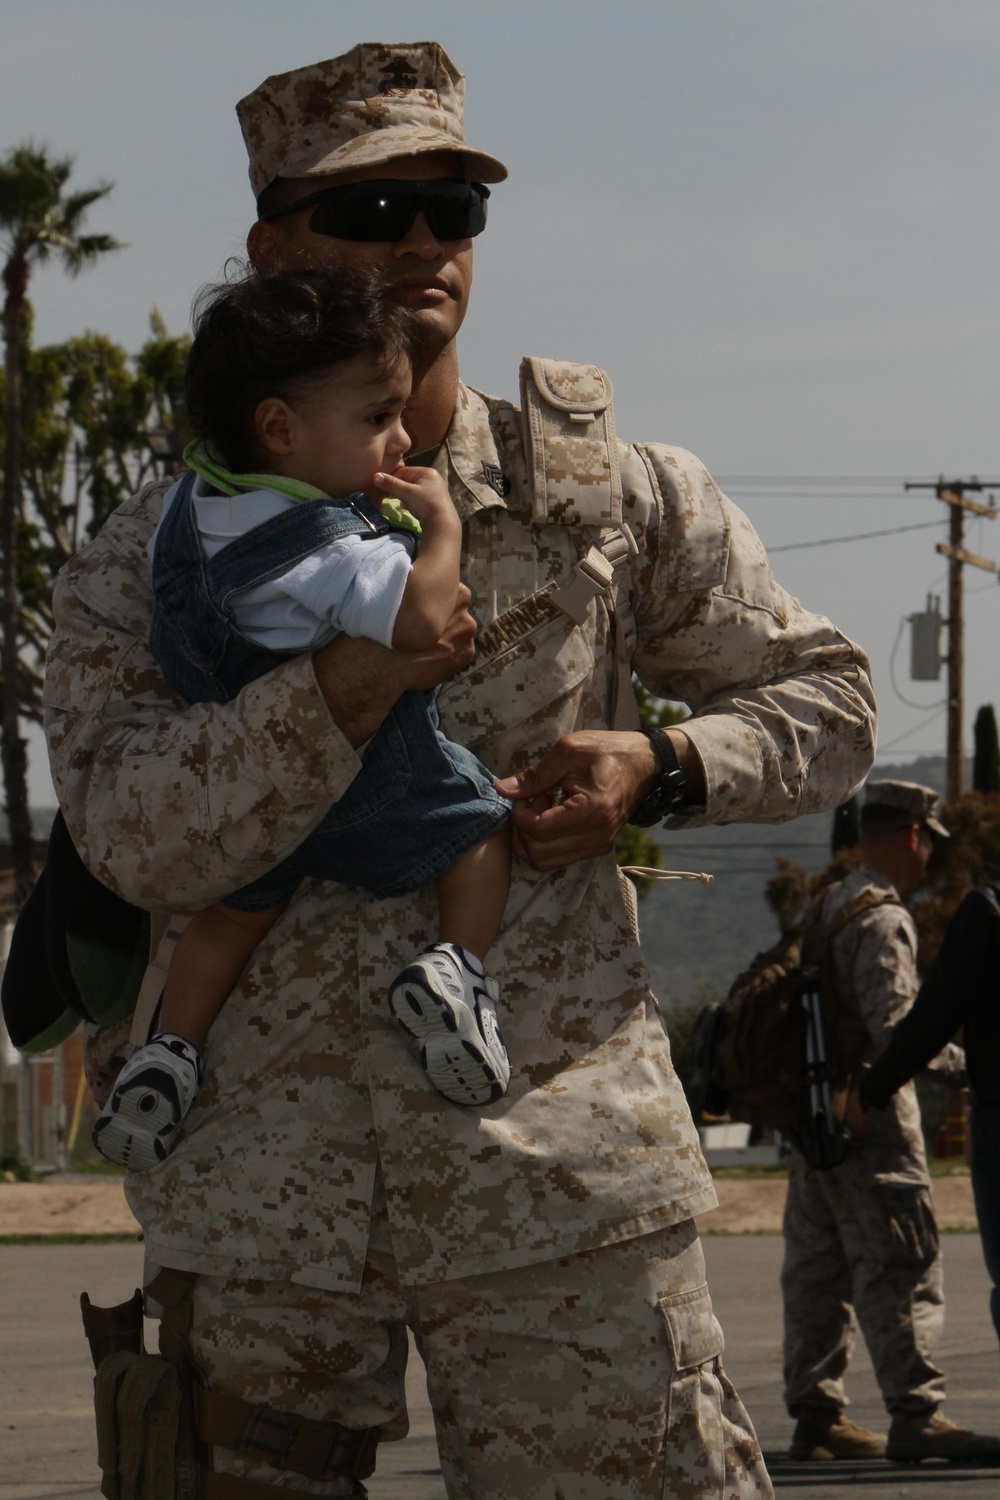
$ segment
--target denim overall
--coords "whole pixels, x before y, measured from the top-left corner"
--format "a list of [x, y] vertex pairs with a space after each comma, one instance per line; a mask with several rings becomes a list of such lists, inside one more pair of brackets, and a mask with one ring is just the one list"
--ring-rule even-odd
[[[227, 898], [227, 906], [256, 911], [286, 903], [302, 878], [318, 878], [361, 887], [375, 897], [399, 896], [423, 887], [452, 866], [460, 855], [499, 828], [510, 815], [510, 803], [493, 790], [493, 776], [475, 756], [440, 733], [433, 692], [403, 693], [364, 751], [361, 769], [349, 788], [296, 850], [271, 871]], [[230, 541], [211, 560], [204, 557], [191, 496], [196, 476], [190, 471], [182, 480], [157, 536], [151, 570], [155, 599], [150, 646], [169, 685], [189, 702], [228, 702], [247, 684], [298, 653], [268, 649], [241, 633], [233, 616], [238, 594], [284, 572], [322, 546], [349, 534], [380, 536], [396, 529], [361, 492], [343, 501], [304, 500]]]

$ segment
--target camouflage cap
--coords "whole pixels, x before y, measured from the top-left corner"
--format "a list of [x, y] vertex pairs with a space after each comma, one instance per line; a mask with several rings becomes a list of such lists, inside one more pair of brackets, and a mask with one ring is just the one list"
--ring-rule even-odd
[[865, 790], [865, 807], [876, 805], [895, 809], [914, 821], [924, 825], [938, 836], [948, 838], [951, 834], [936, 817], [940, 795], [932, 788], [921, 784], [885, 779], [867, 782]]
[[440, 45], [430, 41], [402, 44], [362, 43], [341, 56], [270, 77], [235, 106], [250, 159], [249, 176], [256, 198], [275, 179], [326, 176], [372, 167], [398, 158], [445, 150], [460, 153], [469, 179], [491, 184], [506, 179], [508, 169], [496, 158], [467, 146], [463, 124], [464, 80]]

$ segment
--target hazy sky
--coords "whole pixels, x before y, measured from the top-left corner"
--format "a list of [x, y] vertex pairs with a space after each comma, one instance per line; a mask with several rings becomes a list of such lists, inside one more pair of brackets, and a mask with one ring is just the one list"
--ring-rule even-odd
[[[74, 283], [46, 270], [33, 283], [39, 343], [94, 328], [138, 349], [155, 304], [174, 332], [186, 328], [192, 293], [240, 251], [253, 208], [234, 103], [268, 74], [337, 54], [363, 39], [437, 38], [467, 76], [467, 136], [508, 163], [511, 179], [494, 190], [487, 233], [476, 242], [477, 287], [459, 351], [466, 380], [497, 393], [516, 394], [519, 357], [528, 352], [593, 361], [612, 374], [620, 436], [677, 443], [696, 451], [772, 547], [928, 522], [934, 527], [859, 543], [773, 553], [778, 579], [866, 646], [873, 659], [885, 756], [943, 749], [942, 683], [909, 684], [906, 634], [896, 653], [894, 690], [889, 661], [903, 618], [944, 587], [944, 506], [931, 495], [904, 495], [903, 478], [1000, 477], [996, 414], [1000, 329], [996, 266], [1000, 236], [996, 183], [1000, 113], [1000, 4], [995, 0], [579, 0], [366, 1], [364, 6], [325, 0], [4, 0], [0, 8], [0, 151], [29, 138], [76, 157], [76, 184], [116, 183], [89, 223], [130, 246]], [[967, 569], [967, 718], [996, 697], [997, 579]], [[1000, 559], [1000, 529], [986, 521], [969, 527], [969, 549]], [[46, 780], [34, 752], [36, 797], [47, 801]]]

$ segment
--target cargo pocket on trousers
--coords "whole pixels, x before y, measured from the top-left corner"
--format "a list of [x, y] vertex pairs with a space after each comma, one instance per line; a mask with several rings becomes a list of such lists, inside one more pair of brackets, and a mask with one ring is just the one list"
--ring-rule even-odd
[[922, 1185], [888, 1182], [881, 1182], [874, 1197], [874, 1206], [881, 1216], [869, 1229], [869, 1246], [885, 1266], [916, 1268], [929, 1266], [937, 1257], [940, 1251], [939, 1237], [930, 1189]]
[[680, 1495], [696, 1495], [702, 1500], [725, 1496], [727, 1489], [726, 1435], [723, 1408], [724, 1395], [715, 1365], [725, 1345], [722, 1330], [714, 1314], [707, 1283], [691, 1290], [659, 1301], [674, 1366], [667, 1395], [663, 1500]]

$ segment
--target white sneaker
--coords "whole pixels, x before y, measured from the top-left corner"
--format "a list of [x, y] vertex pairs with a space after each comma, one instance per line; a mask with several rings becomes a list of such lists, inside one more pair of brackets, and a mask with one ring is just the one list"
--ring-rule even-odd
[[435, 1089], [452, 1102], [469, 1107], [493, 1103], [505, 1094], [511, 1070], [497, 1020], [498, 984], [475, 973], [466, 964], [462, 948], [450, 943], [435, 943], [396, 977], [389, 989], [390, 1010], [405, 1031], [420, 1044], [420, 1061]]
[[104, 1157], [132, 1171], [144, 1171], [164, 1160], [171, 1150], [178, 1129], [193, 1103], [203, 1078], [203, 1062], [195, 1046], [174, 1033], [158, 1034], [129, 1056], [93, 1129], [93, 1144]]

